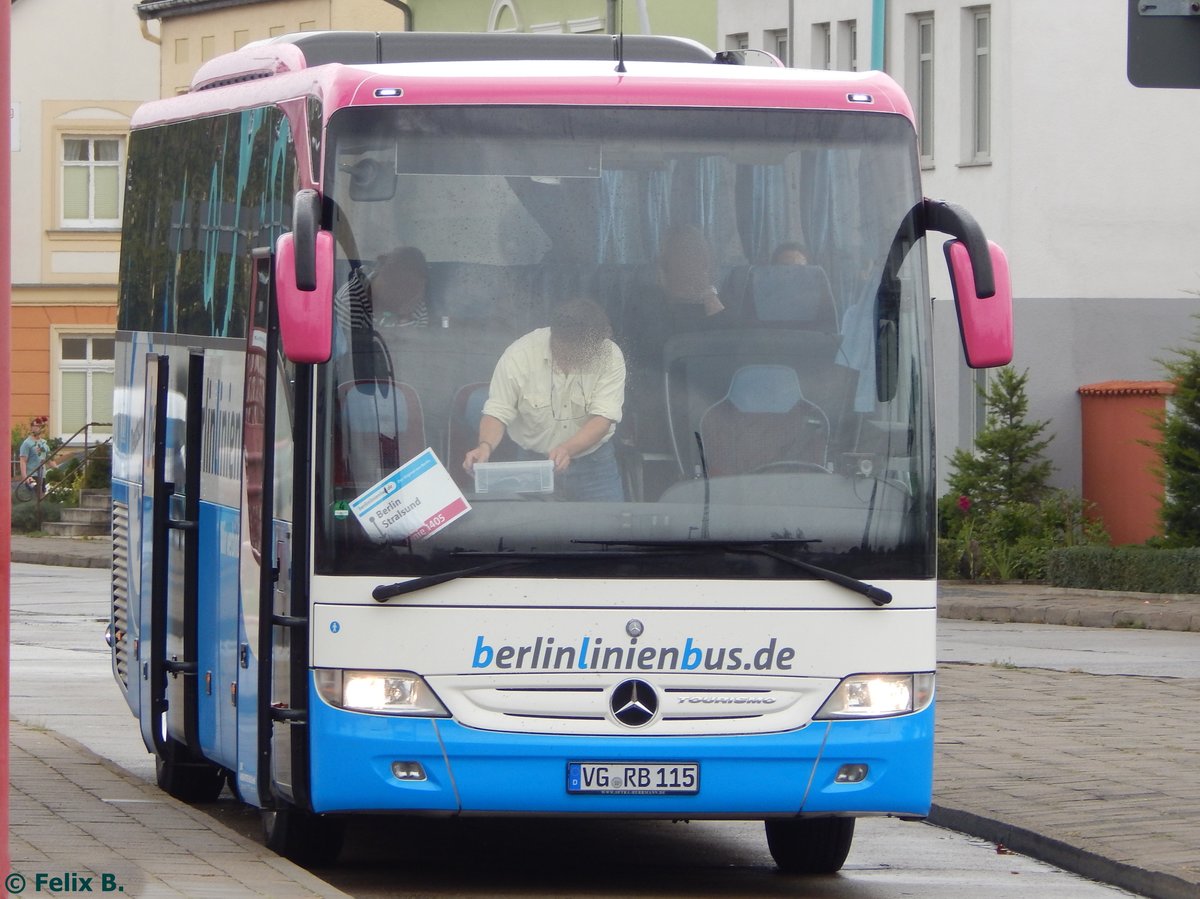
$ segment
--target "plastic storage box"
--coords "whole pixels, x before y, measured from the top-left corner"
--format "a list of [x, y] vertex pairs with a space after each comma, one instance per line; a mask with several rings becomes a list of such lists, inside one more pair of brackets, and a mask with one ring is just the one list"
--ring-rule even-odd
[[478, 463], [474, 466], [475, 490], [477, 494], [551, 493], [554, 489], [553, 464], [550, 460], [485, 463]]

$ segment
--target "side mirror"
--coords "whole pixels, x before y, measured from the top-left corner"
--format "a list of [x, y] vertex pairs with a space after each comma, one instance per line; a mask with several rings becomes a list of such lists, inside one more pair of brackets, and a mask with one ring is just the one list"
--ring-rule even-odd
[[1003, 250], [989, 240], [986, 245], [992, 269], [993, 293], [982, 296], [967, 246], [960, 239], [944, 243], [965, 357], [969, 367], [977, 369], [1007, 365], [1011, 362], [1013, 353], [1013, 326], [1011, 282], [1007, 258]]
[[[311, 236], [311, 248], [300, 248], [302, 255], [298, 256], [297, 237], [294, 232], [282, 235], [276, 242], [274, 276], [277, 311], [284, 356], [294, 363], [319, 363], [328, 361], [331, 355], [332, 343], [334, 244], [332, 232], [316, 230]], [[299, 283], [301, 277], [306, 277], [305, 283]]]
[[294, 266], [289, 266], [289, 271], [294, 269], [296, 286], [303, 291], [312, 291], [317, 288], [316, 275], [315, 239], [320, 229], [321, 211], [320, 195], [314, 189], [302, 189], [296, 193], [293, 205], [293, 230], [295, 251]]

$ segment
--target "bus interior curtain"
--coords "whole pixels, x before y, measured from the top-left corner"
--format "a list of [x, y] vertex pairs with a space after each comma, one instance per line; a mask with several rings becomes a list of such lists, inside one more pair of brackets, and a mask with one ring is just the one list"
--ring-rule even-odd
[[550, 258], [580, 264], [634, 264], [652, 261], [668, 216], [673, 178], [664, 169], [645, 170], [606, 170], [600, 179], [569, 179], [557, 184], [540, 183], [524, 178], [510, 178], [510, 186], [522, 204], [552, 242]]
[[790, 215], [791, 199], [788, 189], [786, 171], [782, 165], [764, 166], [740, 166], [737, 175], [737, 214], [740, 241], [746, 257], [752, 264], [768, 263], [776, 246], [792, 238]]

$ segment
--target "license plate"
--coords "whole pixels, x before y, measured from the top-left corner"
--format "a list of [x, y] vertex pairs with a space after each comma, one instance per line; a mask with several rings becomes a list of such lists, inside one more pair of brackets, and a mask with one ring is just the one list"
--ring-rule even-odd
[[699, 763], [573, 762], [567, 764], [567, 792], [583, 794], [660, 795], [669, 794], [697, 794], [699, 786]]

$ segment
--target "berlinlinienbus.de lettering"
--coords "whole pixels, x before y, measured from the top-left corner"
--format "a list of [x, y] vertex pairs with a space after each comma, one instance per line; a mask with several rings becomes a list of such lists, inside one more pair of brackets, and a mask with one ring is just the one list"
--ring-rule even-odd
[[755, 648], [699, 645], [694, 637], [687, 638], [682, 646], [641, 646], [635, 637], [626, 645], [605, 645], [602, 637], [583, 636], [577, 644], [556, 644], [555, 637], [538, 637], [532, 644], [520, 645], [503, 644], [492, 646], [484, 635], [477, 635], [471, 665], [472, 669], [525, 670], [689, 671], [790, 671], [796, 655], [794, 648], [778, 646], [777, 638], [772, 637], [766, 645]]

